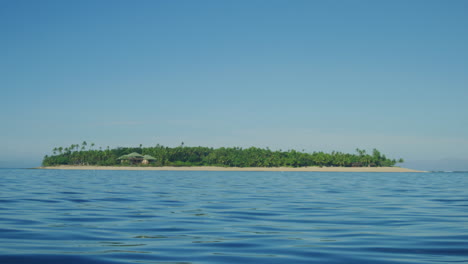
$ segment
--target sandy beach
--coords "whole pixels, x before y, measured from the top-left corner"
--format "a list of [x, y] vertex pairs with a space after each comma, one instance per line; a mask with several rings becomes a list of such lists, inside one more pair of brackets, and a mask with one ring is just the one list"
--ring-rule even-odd
[[251, 167], [247, 168], [231, 167], [212, 167], [208, 166], [198, 167], [133, 167], [111, 166], [80, 166], [60, 165], [62, 166], [40, 167], [36, 168], [39, 169], [71, 170], [128, 170], [151, 171], [285, 171], [308, 172], [425, 172], [411, 169], [396, 167], [302, 167], [298, 168], [282, 167]]

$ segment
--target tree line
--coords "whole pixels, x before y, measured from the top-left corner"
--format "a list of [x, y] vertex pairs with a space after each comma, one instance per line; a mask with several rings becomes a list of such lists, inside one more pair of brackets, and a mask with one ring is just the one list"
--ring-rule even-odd
[[151, 164], [138, 166], [211, 166], [234, 167], [302, 167], [309, 166], [370, 167], [392, 166], [404, 162], [403, 159], [390, 159], [374, 148], [371, 153], [356, 148], [356, 153], [352, 154], [333, 151], [332, 153], [318, 152], [309, 153], [292, 150], [271, 150], [267, 148], [248, 147], [250, 148], [232, 147], [211, 148], [207, 147], [190, 147], [182, 145], [175, 147], [170, 147], [159, 145], [152, 147], [132, 147], [102, 148], [94, 149], [95, 143], [88, 144], [85, 140], [81, 145], [73, 144], [69, 147], [57, 147], [52, 150], [53, 155], [46, 155], [43, 160], [43, 166], [69, 165], [83, 165], [116, 166], [125, 165], [118, 158], [133, 152], [153, 156], [157, 160]]

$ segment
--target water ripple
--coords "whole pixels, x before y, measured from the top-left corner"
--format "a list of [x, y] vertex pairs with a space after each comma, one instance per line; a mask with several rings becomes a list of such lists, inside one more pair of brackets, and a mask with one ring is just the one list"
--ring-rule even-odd
[[468, 257], [468, 173], [429, 173], [424, 174], [269, 172], [169, 172], [147, 171], [56, 171], [34, 170], [0, 170], [0, 264], [37, 263], [202, 263], [383, 263], [468, 263]]

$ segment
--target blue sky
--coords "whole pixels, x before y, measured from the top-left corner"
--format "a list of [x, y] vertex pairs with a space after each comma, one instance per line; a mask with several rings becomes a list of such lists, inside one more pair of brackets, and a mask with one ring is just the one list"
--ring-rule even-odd
[[445, 160], [458, 160], [461, 167], [468, 169], [468, 18], [468, 1], [462, 1], [228, 1], [34, 1], [2, 0], [0, 4], [0, 116], [2, 128], [0, 132], [0, 167], [21, 166], [38, 166], [45, 154], [50, 154], [52, 148], [87, 141], [105, 147], [163, 144], [174, 147], [182, 142], [190, 146], [254, 146], [287, 149], [353, 152], [355, 148], [378, 149], [389, 156], [413, 162]]

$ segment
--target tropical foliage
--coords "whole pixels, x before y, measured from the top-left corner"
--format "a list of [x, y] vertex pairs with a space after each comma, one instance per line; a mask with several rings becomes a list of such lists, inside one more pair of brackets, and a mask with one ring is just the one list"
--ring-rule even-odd
[[211, 148], [207, 147], [187, 147], [182, 144], [177, 147], [166, 147], [159, 144], [153, 147], [116, 147], [118, 148], [94, 149], [93, 143], [88, 146], [87, 142], [83, 142], [81, 146], [77, 144], [73, 144], [69, 147], [58, 147], [53, 149], [53, 155], [44, 157], [43, 166], [68, 165], [93, 165], [110, 166], [129, 165], [121, 162], [118, 158], [129, 153], [135, 152], [145, 155], [150, 155], [157, 160], [151, 164], [138, 166], [212, 166], [235, 167], [293, 167], [316, 166], [338, 166], [342, 167], [393, 166], [397, 163], [403, 162], [402, 158], [398, 160], [388, 158], [380, 153], [377, 149], [373, 149], [372, 154], [367, 154], [365, 150], [356, 149], [357, 154], [351, 154], [339, 152], [333, 152], [329, 153], [319, 152], [308, 153], [291, 150], [284, 151], [280, 150], [273, 151], [268, 148], [264, 149], [255, 147], [246, 148], [232, 147]]

